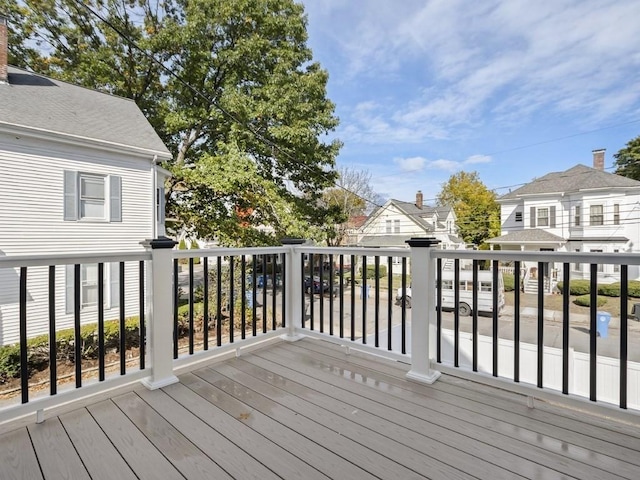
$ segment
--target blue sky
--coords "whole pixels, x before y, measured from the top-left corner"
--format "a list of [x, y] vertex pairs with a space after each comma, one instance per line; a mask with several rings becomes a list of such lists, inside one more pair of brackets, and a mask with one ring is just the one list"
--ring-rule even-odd
[[605, 169], [612, 172], [613, 155], [640, 132], [640, 0], [302, 0], [308, 15], [309, 44], [317, 61], [329, 72], [328, 96], [336, 105], [341, 124], [335, 135], [345, 143], [338, 159], [338, 165], [371, 172], [373, 188], [384, 197], [410, 201], [419, 189], [430, 204], [448, 178], [457, 171], [477, 171], [483, 183], [501, 195], [549, 172], [565, 170], [579, 163], [592, 166], [592, 149], [606, 148]]

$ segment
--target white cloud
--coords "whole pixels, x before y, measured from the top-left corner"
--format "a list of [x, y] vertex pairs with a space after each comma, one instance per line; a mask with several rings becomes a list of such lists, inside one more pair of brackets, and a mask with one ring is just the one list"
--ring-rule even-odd
[[461, 167], [460, 163], [455, 161], [443, 159], [439, 159], [429, 163], [429, 168], [447, 171], [453, 171], [457, 170]]
[[466, 159], [464, 163], [467, 164], [477, 164], [490, 163], [492, 160], [491, 156], [485, 155], [472, 155]]
[[394, 163], [399, 166], [402, 171], [409, 172], [413, 171], [413, 172], [422, 170], [424, 167], [427, 161], [424, 157], [411, 157], [409, 158], [394, 158]]

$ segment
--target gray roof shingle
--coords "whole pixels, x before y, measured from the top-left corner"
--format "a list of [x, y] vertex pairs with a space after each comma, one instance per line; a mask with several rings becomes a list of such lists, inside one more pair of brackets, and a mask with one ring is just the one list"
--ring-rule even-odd
[[79, 137], [146, 150], [163, 158], [172, 158], [170, 153], [134, 101], [120, 97], [103, 93], [39, 75], [14, 67], [8, 66], [9, 84], [0, 85], [0, 125], [5, 124], [42, 130], [65, 136]]
[[545, 175], [515, 190], [500, 197], [499, 200], [506, 200], [515, 199], [521, 196], [530, 195], [561, 192], [567, 193], [593, 189], [610, 188], [624, 188], [633, 187], [640, 188], [640, 182], [635, 180], [579, 164], [563, 172], [553, 172]]
[[496, 244], [512, 242], [522, 243], [520, 242], [547, 243], [564, 243], [565, 239], [542, 229], [525, 229], [507, 233], [498, 237], [487, 240], [487, 243]]

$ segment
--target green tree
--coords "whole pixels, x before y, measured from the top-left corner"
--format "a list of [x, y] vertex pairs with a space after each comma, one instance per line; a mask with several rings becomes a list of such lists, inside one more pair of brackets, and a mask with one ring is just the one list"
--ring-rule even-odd
[[[0, 0], [0, 9], [10, 16], [10, 62], [37, 72], [135, 100], [175, 156], [173, 161], [163, 166], [174, 175], [166, 184], [167, 216], [175, 221], [167, 227], [201, 237], [215, 238], [226, 245], [269, 244], [284, 236], [309, 236], [318, 233], [333, 212], [320, 200], [323, 193], [336, 179], [334, 164], [341, 142], [322, 138], [338, 126], [333, 104], [326, 98], [327, 73], [313, 59], [307, 44], [305, 8], [292, 0], [92, 0], [27, 0], [25, 6], [17, 0]], [[93, 9], [145, 51], [140, 51], [94, 15], [84, 5]]]
[[637, 180], [640, 180], [640, 135], [627, 143], [625, 147], [618, 151], [614, 156], [615, 159], [614, 164], [616, 167], [616, 174]]
[[342, 245], [346, 239], [349, 229], [353, 227], [352, 222], [354, 217], [365, 215], [376, 204], [377, 196], [371, 185], [371, 172], [361, 171], [342, 166], [338, 171], [338, 178], [335, 186], [324, 191], [323, 202], [333, 215], [333, 223], [328, 222], [325, 226], [325, 239], [328, 245], [333, 246]]
[[437, 196], [437, 204], [441, 206], [448, 206], [454, 209], [457, 219], [457, 225], [460, 236], [467, 242], [481, 245], [486, 239], [494, 237], [500, 234], [500, 208], [497, 202], [495, 193], [489, 190], [480, 179], [477, 172], [460, 172], [451, 176], [443, 186], [441, 191]]

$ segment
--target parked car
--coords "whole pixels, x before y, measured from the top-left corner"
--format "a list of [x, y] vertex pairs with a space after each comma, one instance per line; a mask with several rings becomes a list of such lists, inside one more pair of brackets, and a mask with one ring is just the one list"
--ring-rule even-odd
[[313, 294], [332, 294], [334, 297], [337, 296], [337, 287], [334, 286], [332, 291], [328, 282], [324, 279], [321, 285], [320, 279], [318, 276], [314, 276], [313, 279], [309, 276], [305, 276], [304, 281], [304, 289], [305, 293], [309, 293], [313, 290]]

